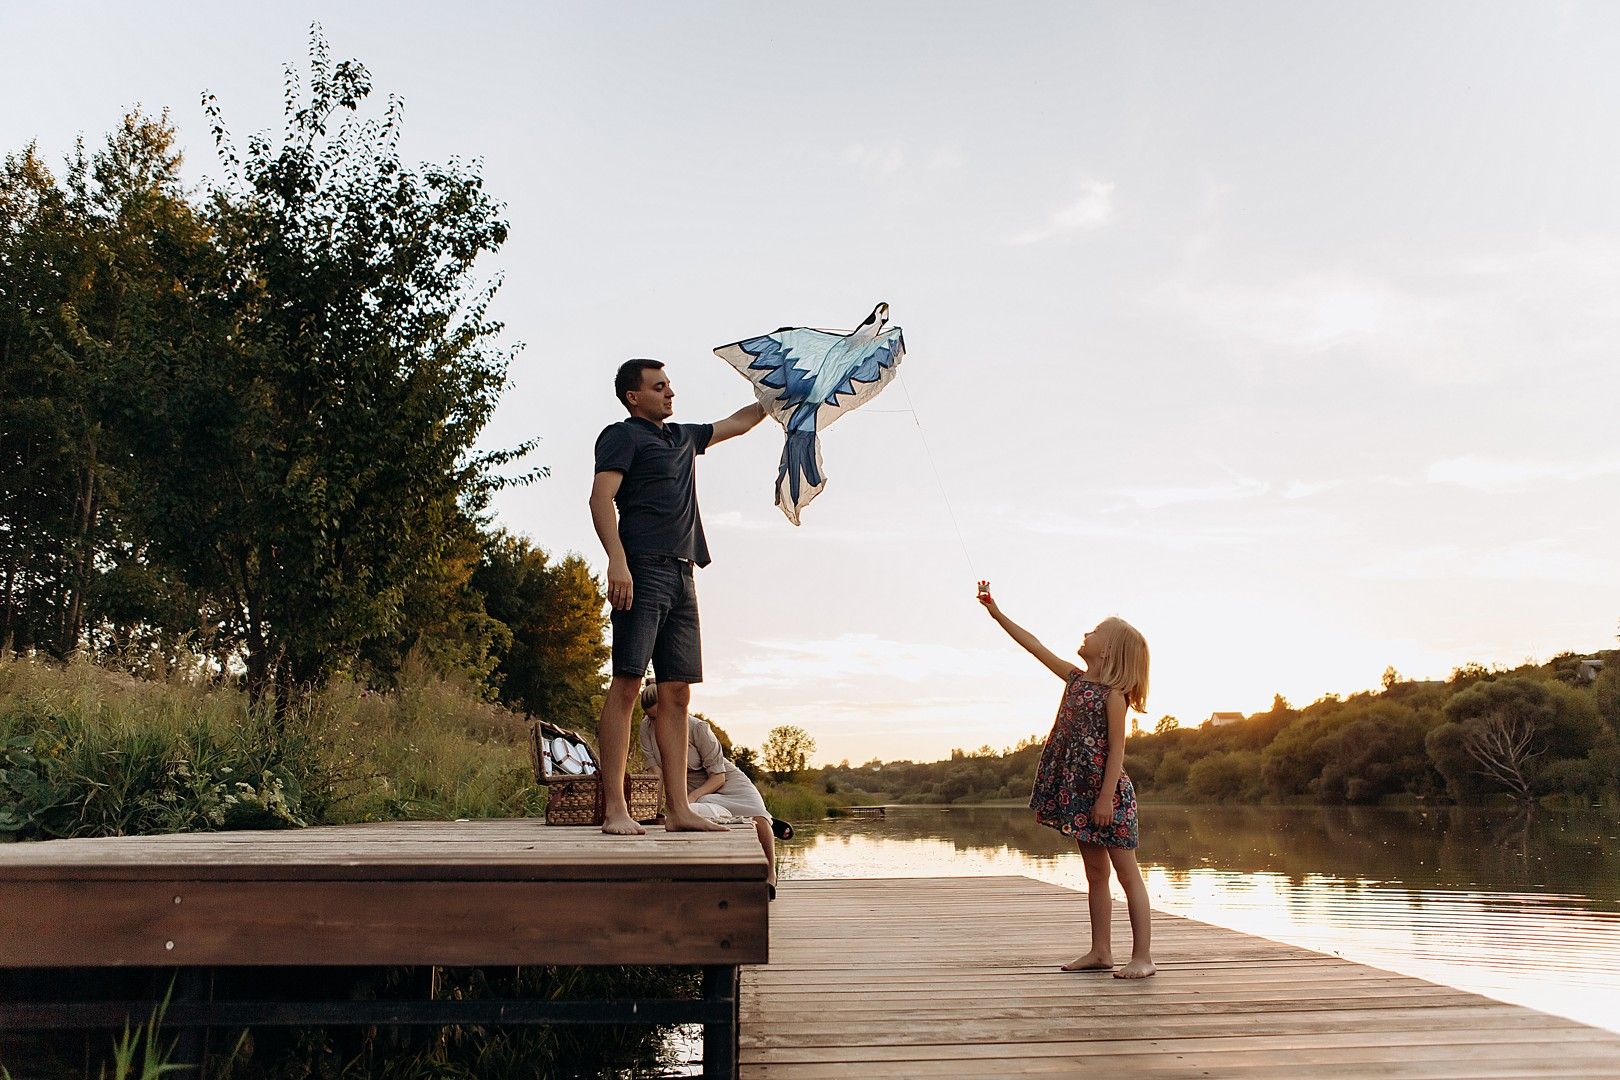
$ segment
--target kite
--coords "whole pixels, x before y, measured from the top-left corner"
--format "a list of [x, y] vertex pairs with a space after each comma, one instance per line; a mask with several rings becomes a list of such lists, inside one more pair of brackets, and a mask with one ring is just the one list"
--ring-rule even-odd
[[826, 482], [818, 437], [831, 423], [876, 396], [894, 376], [906, 350], [900, 328], [885, 329], [890, 309], [881, 302], [855, 331], [843, 333], [808, 328], [787, 328], [714, 349], [715, 353], [752, 381], [757, 397], [767, 413], [784, 426], [785, 441], [775, 488], [775, 503], [795, 526], [801, 510], [823, 490]]

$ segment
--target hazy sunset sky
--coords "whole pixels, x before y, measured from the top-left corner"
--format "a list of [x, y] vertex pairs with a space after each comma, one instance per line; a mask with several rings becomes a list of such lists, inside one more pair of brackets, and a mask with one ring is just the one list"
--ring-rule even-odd
[[1410, 677], [1445, 677], [1453, 666], [1614, 647], [1620, 588], [1620, 6], [1609, 4], [996, 3], [46, 4], [0, 3], [0, 148], [14, 153], [32, 139], [57, 163], [81, 132], [95, 145], [130, 106], [172, 110], [195, 181], [220, 174], [198, 97], [216, 93], [237, 140], [279, 125], [283, 64], [305, 65], [308, 24], [321, 22], [335, 58], [359, 58], [374, 75], [373, 116], [392, 92], [404, 99], [407, 159], [482, 158], [489, 191], [508, 204], [511, 240], [481, 271], [506, 277], [496, 309], [521, 351], [488, 443], [503, 446], [537, 434], [548, 479], [499, 499], [501, 524], [606, 569], [586, 508], [596, 432], [624, 416], [610, 389], [615, 365], [640, 354], [668, 362], [680, 421], [712, 421], [753, 400], [749, 385], [710, 349], [781, 325], [852, 326], [883, 299], [909, 342], [902, 379], [823, 438], [829, 486], [794, 529], [770, 501], [782, 433], [770, 420], [700, 462], [700, 493], [715, 563], [700, 575], [707, 678], [693, 702], [746, 745], [787, 721], [818, 739], [817, 761], [941, 757], [954, 747], [1005, 746], [1049, 728], [1061, 684], [1002, 635], [972, 599], [975, 578], [990, 578], [1006, 612], [1063, 654], [1102, 616], [1119, 613], [1146, 633], [1155, 661], [1148, 716], [1182, 719], [1375, 686], [1389, 664]]

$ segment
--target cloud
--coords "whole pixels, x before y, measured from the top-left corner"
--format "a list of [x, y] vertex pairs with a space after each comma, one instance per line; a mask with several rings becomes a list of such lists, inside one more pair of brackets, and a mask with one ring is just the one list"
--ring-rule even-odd
[[[1515, 374], [1532, 372], [1544, 379], [1557, 370], [1589, 377], [1588, 359], [1603, 358], [1620, 331], [1620, 242], [1544, 239], [1525, 249], [1459, 258], [1427, 258], [1395, 252], [1381, 266], [1327, 272], [1313, 271], [1269, 281], [1233, 282], [1230, 267], [1213, 268], [1152, 289], [1147, 303], [1185, 318], [1219, 341], [1243, 343], [1286, 356], [1348, 359], [1407, 373], [1418, 381], [1444, 385], [1495, 383]], [[1220, 280], [1207, 278], [1219, 268]]]
[[1576, 482], [1620, 475], [1620, 460], [1589, 462], [1567, 462], [1489, 459], [1471, 456], [1436, 461], [1427, 470], [1426, 479], [1431, 483], [1456, 485], [1484, 492], [1502, 492], [1520, 490], [1548, 482]]
[[1078, 197], [1071, 203], [1053, 214], [1046, 225], [1016, 235], [1010, 242], [1015, 245], [1034, 244], [1084, 231], [1094, 230], [1109, 224], [1113, 217], [1113, 203], [1114, 183], [1084, 177], [1080, 182]]
[[1539, 581], [1572, 582], [1594, 585], [1620, 585], [1620, 567], [1611, 560], [1598, 558], [1564, 548], [1557, 539], [1548, 538], [1487, 550], [1470, 550], [1454, 544], [1435, 545], [1402, 552], [1382, 562], [1362, 567], [1360, 577], [1401, 580], [1465, 578], [1504, 581]]
[[1271, 491], [1271, 484], [1251, 477], [1239, 477], [1227, 482], [1201, 485], [1121, 488], [1112, 490], [1110, 494], [1127, 499], [1139, 507], [1146, 509], [1156, 509], [1174, 505], [1193, 503], [1224, 502], [1259, 497]]
[[1312, 497], [1330, 490], [1339, 485], [1340, 482], [1328, 481], [1309, 482], [1296, 480], [1289, 483], [1280, 494], [1284, 500], [1296, 500]]
[[905, 167], [906, 153], [903, 147], [895, 143], [873, 146], [856, 142], [846, 148], [845, 159], [868, 178], [886, 178], [896, 175]]
[[732, 510], [704, 514], [704, 525], [707, 530], [731, 530], [753, 532], [763, 531], [773, 528], [777, 524], [767, 516], [747, 514], [741, 511]]
[[960, 146], [953, 143], [948, 143], [937, 146], [928, 159], [928, 167], [933, 170], [942, 171], [959, 169], [966, 164], [966, 158]]
[[1279, 537], [1318, 532], [1323, 528], [1317, 515], [1294, 508], [1284, 513], [1246, 512], [1240, 517], [1226, 520], [1170, 521], [1137, 518], [1101, 520], [1095, 515], [1076, 516], [1048, 513], [1037, 515], [1021, 513], [1008, 519], [1019, 520], [1023, 529], [1036, 535], [1101, 540], [1121, 540], [1171, 551], [1183, 552], [1252, 547], [1274, 541]]
[[995, 670], [1008, 666], [1006, 649], [980, 649], [926, 642], [888, 640], [872, 634], [851, 632], [834, 638], [802, 640], [768, 639], [745, 641], [748, 654], [729, 663], [730, 671], [722, 682], [728, 693], [746, 689], [797, 687], [817, 683], [837, 683], [879, 677], [913, 684], [936, 678], [959, 677], [965, 672]]

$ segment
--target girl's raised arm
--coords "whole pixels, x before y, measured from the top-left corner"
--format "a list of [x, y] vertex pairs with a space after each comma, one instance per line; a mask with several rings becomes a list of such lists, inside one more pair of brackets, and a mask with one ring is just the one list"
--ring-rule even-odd
[[989, 591], [988, 582], [980, 581], [977, 598], [993, 618], [1009, 635], [1016, 642], [1059, 677], [1068, 680], [1077, 669], [1075, 665], [1064, 660], [1051, 651], [1029, 632], [1006, 617], [994, 600]]

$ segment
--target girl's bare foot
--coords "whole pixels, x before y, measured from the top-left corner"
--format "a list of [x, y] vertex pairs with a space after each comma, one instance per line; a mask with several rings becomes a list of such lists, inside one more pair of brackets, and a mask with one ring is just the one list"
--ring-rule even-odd
[[721, 832], [728, 831], [727, 827], [689, 810], [682, 815], [666, 811], [665, 832], [690, 831], [698, 831]]
[[608, 813], [602, 826], [602, 832], [614, 835], [645, 835], [645, 830], [631, 818], [628, 814]]
[[1060, 970], [1066, 972], [1111, 970], [1113, 966], [1112, 955], [1093, 950], [1083, 956], [1060, 967]]
[[1152, 961], [1147, 959], [1139, 960], [1133, 959], [1120, 969], [1114, 972], [1114, 977], [1121, 979], [1140, 979], [1150, 977], [1156, 974], [1156, 968]]

